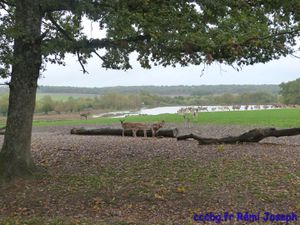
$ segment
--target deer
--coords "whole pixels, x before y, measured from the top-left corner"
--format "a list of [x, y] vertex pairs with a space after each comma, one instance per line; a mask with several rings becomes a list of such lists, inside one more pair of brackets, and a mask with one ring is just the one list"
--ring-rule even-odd
[[80, 119], [85, 118], [87, 121], [88, 115], [90, 115], [90, 112], [80, 112]]
[[124, 122], [124, 120], [120, 120], [122, 128], [123, 128], [122, 133], [123, 138], [124, 136], [125, 130], [132, 130], [134, 138], [135, 137], [137, 137], [136, 134], [137, 131], [139, 130], [143, 130], [144, 132], [144, 137], [147, 137], [147, 129], [150, 128], [148, 124], [144, 123], [130, 122]]
[[157, 133], [158, 130], [164, 126], [165, 122], [163, 119], [161, 122], [151, 124], [151, 125], [144, 123], [128, 122], [124, 122], [124, 120], [120, 120], [122, 128], [123, 128], [122, 133], [123, 138], [124, 136], [125, 130], [132, 130], [134, 138], [135, 137], [137, 137], [136, 132], [139, 130], [143, 130], [144, 134], [144, 137], [147, 137], [147, 130], [150, 129], [152, 130], [152, 137], [155, 137]]
[[240, 110], [241, 108], [241, 106], [239, 105], [233, 105], [232, 108], [235, 112], [235, 110]]
[[176, 112], [179, 114], [183, 116], [185, 127], [189, 127], [190, 119], [189, 115], [189, 111], [188, 108], [181, 108]]
[[151, 127], [152, 132], [152, 136], [155, 137], [157, 134], [158, 130], [164, 126], [165, 125], [165, 121], [163, 119], [161, 122], [152, 124]]

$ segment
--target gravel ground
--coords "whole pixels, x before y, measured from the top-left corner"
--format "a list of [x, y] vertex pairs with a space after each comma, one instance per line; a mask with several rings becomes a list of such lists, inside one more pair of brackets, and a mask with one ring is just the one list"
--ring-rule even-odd
[[[70, 130], [74, 127], [70, 126], [58, 126], [56, 127], [34, 127], [33, 133], [32, 144], [33, 154], [37, 161], [43, 163], [44, 158], [47, 154], [51, 155], [49, 164], [55, 173], [57, 171], [53, 165], [60, 165], [65, 162], [65, 167], [67, 167], [68, 157], [72, 154], [77, 154], [81, 161], [92, 161], [95, 163], [90, 163], [91, 166], [96, 166], [101, 162], [102, 165], [108, 164], [118, 164], [124, 159], [149, 159], [154, 157], [179, 158], [212, 158], [217, 157], [216, 150], [219, 146], [211, 145], [199, 146], [196, 140], [178, 141], [174, 138], [148, 138], [140, 137], [136, 138], [130, 137], [102, 136], [71, 135]], [[296, 150], [300, 148], [300, 135], [291, 137], [267, 138], [259, 143], [255, 143], [234, 145], [225, 145], [226, 153], [238, 158], [247, 155], [257, 158], [263, 155], [271, 153], [278, 153], [271, 156], [275, 160], [295, 160], [300, 158], [300, 151]], [[194, 133], [204, 137], [222, 137], [230, 135], [238, 135], [255, 127], [233, 126], [209, 125], [194, 125], [187, 129], [183, 125], [175, 124], [168, 124], [167, 128], [176, 127], [179, 129], [179, 135], [191, 133]], [[75, 165], [69, 165], [67, 169], [71, 173], [76, 173]], [[91, 128], [109, 127], [104, 125], [98, 126], [88, 126]], [[108, 126], [118, 128], [120, 124], [113, 124]], [[77, 168], [82, 171], [83, 168]], [[90, 167], [85, 169], [90, 170]]]
[[[131, 137], [101, 136], [71, 135], [70, 130], [75, 126], [52, 126], [50, 127], [33, 127], [32, 146], [33, 157], [42, 163], [45, 154], [51, 155], [51, 160], [58, 160], [53, 164], [59, 164], [72, 152], [90, 160], [96, 158], [91, 155], [95, 155], [98, 161], [100, 158], [101, 163], [107, 162], [111, 163], [118, 162], [116, 159], [135, 157], [140, 158], [150, 158], [159, 156], [166, 157], [191, 157], [198, 156], [202, 158], [208, 155], [216, 155], [216, 151], [211, 151], [219, 146], [213, 145], [209, 145], [199, 146], [196, 140], [178, 141], [174, 138], [147, 138], [141, 137], [135, 138]], [[300, 159], [300, 151], [296, 151], [300, 148], [300, 135], [291, 137], [267, 138], [258, 143], [232, 145], [225, 145], [226, 149], [232, 151], [232, 154], [236, 154], [236, 150], [247, 152], [247, 154], [266, 154], [265, 150], [274, 152], [278, 151], [278, 154], [273, 154], [280, 158], [285, 151], [286, 157], [291, 156]], [[233, 135], [239, 135], [255, 127], [246, 126], [240, 126], [234, 125], [230, 126], [214, 125], [193, 125], [188, 129], [182, 124], [167, 124], [166, 128], [172, 128], [177, 127], [179, 131], [179, 135], [193, 133], [203, 137], [221, 137]], [[120, 128], [119, 124], [111, 125], [88, 125], [89, 128], [111, 127]], [[3, 140], [3, 135], [0, 139], [1, 143]], [[55, 155], [58, 157], [53, 157]]]
[[[125, 224], [163, 224], [159, 221], [170, 220], [174, 222], [164, 224], [181, 224], [191, 218], [189, 209], [220, 212], [226, 211], [235, 212], [242, 210], [256, 212], [255, 210], [271, 210], [275, 212], [294, 212], [299, 201], [298, 182], [297, 174], [300, 169], [300, 135], [292, 137], [270, 138], [258, 143], [227, 145], [219, 152], [219, 145], [199, 145], [196, 140], [178, 141], [174, 138], [158, 138], [70, 135], [71, 126], [58, 126], [56, 127], [34, 127], [32, 138], [32, 151], [34, 159], [38, 164], [46, 167], [50, 176], [32, 183], [22, 183], [8, 190], [0, 192], [0, 215], [11, 216], [46, 216], [50, 218], [60, 217], [100, 219], [111, 221], [116, 218], [126, 221], [149, 221], [145, 223], [134, 222]], [[194, 133], [204, 137], [219, 137], [241, 134], [255, 127], [210, 125], [196, 125], [186, 128], [180, 124], [168, 124], [166, 128], [177, 127], [180, 135]], [[180, 176], [187, 184], [188, 192], [177, 193], [175, 187]], [[99, 197], [104, 201], [105, 207], [95, 211], [99, 204]], [[116, 174], [106, 176], [104, 172], [108, 173], [111, 167]], [[167, 200], [162, 200], [159, 194], [165, 191]], [[99, 190], [95, 188], [99, 183], [105, 187]], [[120, 128], [120, 124], [115, 124], [108, 127]], [[154, 164], [163, 161], [165, 166]], [[161, 171], [155, 171], [155, 166], [159, 167]], [[109, 126], [88, 126], [97, 128]], [[168, 166], [172, 168], [168, 173], [162, 170], [169, 170]], [[103, 184], [96, 179], [102, 178]], [[208, 174], [200, 174], [204, 170]], [[202, 179], [211, 183], [203, 183]], [[110, 185], [109, 180], [115, 181]], [[143, 194], [145, 190], [150, 192]]]
[[[178, 135], [193, 133], [203, 137], [218, 138], [229, 136], [236, 136], [255, 128], [261, 128], [256, 126], [250, 126], [228, 125], [196, 125], [192, 124], [188, 128], [182, 124], [167, 124], [165, 128], [178, 128]], [[80, 126], [52, 126], [50, 127], [33, 127], [33, 137], [44, 135], [64, 135], [65, 138], [73, 136], [69, 134], [72, 128], [80, 128]], [[282, 137], [278, 138], [274, 137], [267, 138], [261, 141], [260, 143], [284, 144], [289, 145], [300, 145], [300, 135], [296, 135], [298, 136]], [[113, 124], [111, 125], [88, 125], [88, 128], [100, 128], [104, 127], [121, 128], [120, 124]], [[124, 141], [127, 139], [121, 139]], [[128, 139], [132, 140], [131, 138]]]

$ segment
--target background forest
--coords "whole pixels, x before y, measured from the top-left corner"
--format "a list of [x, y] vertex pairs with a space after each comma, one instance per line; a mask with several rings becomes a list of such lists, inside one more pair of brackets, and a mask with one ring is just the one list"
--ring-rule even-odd
[[[279, 103], [292, 104], [300, 104], [300, 78], [294, 81], [277, 85], [212, 85], [190, 86], [137, 86], [127, 87], [119, 86], [115, 87], [95, 88], [63, 87], [59, 87], [43, 86], [39, 87], [37, 96], [35, 112], [47, 114], [51, 112], [60, 113], [78, 112], [85, 110], [126, 110], [139, 109], [143, 107], [150, 107], [188, 105], [222, 105], [245, 104], [275, 104]], [[6, 116], [8, 104], [8, 90], [5, 88], [0, 88], [1, 95], [0, 100], [0, 113]]]

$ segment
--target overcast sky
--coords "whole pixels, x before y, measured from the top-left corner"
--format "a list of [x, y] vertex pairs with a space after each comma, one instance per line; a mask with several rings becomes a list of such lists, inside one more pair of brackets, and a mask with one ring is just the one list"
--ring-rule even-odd
[[108, 70], [101, 68], [99, 59], [95, 57], [88, 62], [87, 69], [90, 74], [82, 74], [80, 66], [75, 57], [69, 56], [66, 61], [67, 63], [66, 67], [55, 65], [48, 65], [47, 71], [43, 73], [43, 77], [39, 81], [39, 85], [64, 86], [91, 87], [127, 86], [146, 85], [175, 85], [230, 84], [278, 84], [296, 79], [300, 77], [300, 59], [291, 56], [264, 64], [257, 64], [253, 66], [244, 67], [239, 72], [228, 66], [218, 64], [214, 64], [205, 68], [203, 73], [203, 66], [198, 66], [180, 67], [175, 68], [171, 67], [154, 67], [149, 70], [142, 69], [137, 63], [133, 63], [133, 69], [128, 71]]

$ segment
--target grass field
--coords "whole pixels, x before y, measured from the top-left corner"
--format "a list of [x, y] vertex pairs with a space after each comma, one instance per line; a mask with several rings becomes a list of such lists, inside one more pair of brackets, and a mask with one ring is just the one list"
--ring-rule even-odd
[[[269, 110], [247, 111], [221, 112], [206, 112], [200, 113], [198, 117], [194, 118], [190, 116], [192, 123], [205, 124], [218, 124], [227, 125], [231, 124], [248, 125], [261, 125], [271, 127], [300, 127], [300, 109], [281, 109], [279, 110]], [[119, 123], [121, 119], [115, 118], [90, 118], [87, 120], [80, 120], [78, 115], [78, 119], [50, 120], [52, 119], [42, 120], [34, 120], [34, 126], [49, 126], [66, 125], [99, 124], [106, 124]], [[168, 123], [180, 123], [184, 122], [183, 117], [177, 114], [160, 114], [162, 115], [148, 116], [133, 116], [126, 118], [126, 121], [147, 122], [157, 121], [164, 120]]]

